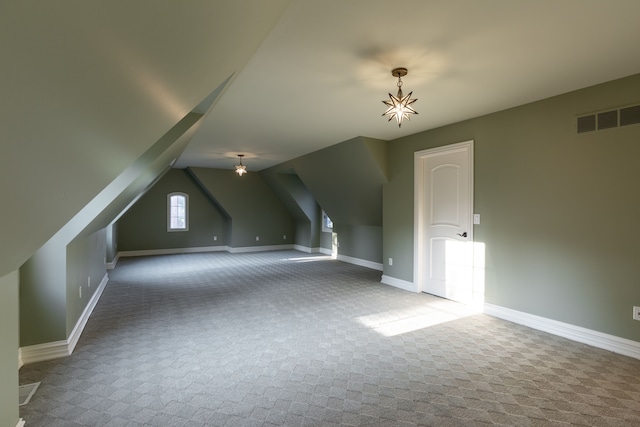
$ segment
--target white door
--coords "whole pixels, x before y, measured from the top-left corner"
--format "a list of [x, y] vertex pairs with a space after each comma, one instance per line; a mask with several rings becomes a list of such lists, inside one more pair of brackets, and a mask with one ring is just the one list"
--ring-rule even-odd
[[471, 302], [473, 298], [473, 228], [472, 224], [473, 208], [473, 140], [434, 149], [417, 152], [415, 156], [416, 192], [416, 277], [418, 288], [425, 292], [449, 299], [464, 302]]

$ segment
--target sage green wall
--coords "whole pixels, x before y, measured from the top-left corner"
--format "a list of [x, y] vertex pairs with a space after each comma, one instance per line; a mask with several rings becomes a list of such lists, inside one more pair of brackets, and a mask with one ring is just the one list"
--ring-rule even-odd
[[[231, 230], [227, 240], [230, 247], [234, 248], [290, 244], [294, 242], [295, 223], [289, 212], [277, 197], [260, 174], [250, 172], [240, 178], [231, 170], [200, 168], [189, 168], [189, 172], [217, 204], [223, 208], [230, 218]], [[256, 241], [258, 235], [260, 240]]]
[[[338, 250], [338, 254], [378, 263], [381, 263], [382, 235], [382, 227], [362, 225], [364, 226], [344, 224], [334, 224], [334, 232], [337, 236], [339, 245]], [[333, 233], [323, 233], [330, 237]]]
[[[120, 251], [164, 249], [218, 246], [225, 246], [228, 240], [227, 231], [227, 219], [224, 214], [203, 191], [185, 169], [171, 169], [132, 206], [126, 212], [117, 222], [117, 246]], [[189, 195], [189, 231], [167, 232], [167, 195], [173, 192], [182, 192]], [[213, 240], [216, 235], [218, 240]]]
[[[332, 251], [333, 247], [333, 237], [334, 233], [330, 232], [322, 232], [320, 238], [320, 248], [325, 250]], [[356, 254], [354, 255], [350, 255], [357, 258], [361, 258]]]
[[[80, 235], [62, 250], [55, 238], [46, 244], [20, 268], [20, 346], [26, 346], [58, 341], [67, 339], [84, 311], [91, 297], [106, 274], [105, 258], [106, 250], [106, 230], [103, 229], [90, 235]], [[91, 287], [88, 286], [88, 277], [91, 277]], [[79, 287], [82, 287], [82, 297], [80, 298]]]
[[[104, 229], [88, 236], [84, 236], [74, 239], [67, 247], [67, 271], [66, 330], [66, 337], [70, 336], [80, 317], [106, 274], [106, 230]], [[82, 287], [82, 296], [80, 297], [79, 288]]]
[[20, 345], [25, 346], [58, 341], [66, 339], [66, 304], [67, 300], [66, 271], [66, 246], [60, 244], [57, 239], [51, 239], [36, 252], [20, 269]]
[[[387, 181], [384, 168], [380, 163], [379, 153], [386, 148], [386, 142], [362, 137], [359, 137], [346, 141], [295, 159], [291, 163], [299, 177], [320, 205], [336, 224], [367, 225], [382, 226], [382, 185]], [[378, 147], [373, 154], [371, 150], [372, 147]]]
[[18, 374], [19, 320], [19, 272], [16, 271], [0, 277], [0, 341], [3, 345], [0, 345], [0, 426], [12, 427], [16, 425], [19, 417], [18, 402], [18, 385], [19, 381]]
[[583, 134], [576, 134], [575, 116], [640, 102], [640, 74], [630, 77], [396, 140], [389, 143], [389, 183], [384, 186], [384, 258], [393, 257], [394, 266], [384, 266], [384, 275], [413, 282], [413, 231], [414, 200], [413, 163], [415, 151], [467, 140], [475, 140], [475, 212], [481, 214], [481, 224], [474, 227], [474, 240], [486, 246], [486, 302], [640, 342], [640, 323], [631, 319], [632, 305], [640, 305], [639, 268], [637, 244], [640, 234], [636, 223], [640, 215], [640, 200], [634, 191], [640, 179], [640, 124]]
[[311, 193], [293, 170], [287, 170], [284, 172], [263, 171], [260, 174], [285, 206], [295, 221], [295, 244], [309, 248], [318, 248], [320, 244], [320, 234], [322, 225], [321, 220], [322, 213], [320, 207]]

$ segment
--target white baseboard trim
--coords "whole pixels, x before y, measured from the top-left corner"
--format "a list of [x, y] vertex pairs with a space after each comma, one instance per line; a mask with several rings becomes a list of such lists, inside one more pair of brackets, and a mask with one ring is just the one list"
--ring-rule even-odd
[[259, 246], [241, 247], [219, 246], [200, 247], [180, 248], [157, 249], [145, 250], [122, 251], [118, 252], [118, 257], [134, 257], [145, 256], [168, 255], [194, 253], [217, 252], [242, 253], [296, 249], [297, 245], [289, 244], [285, 244], [283, 245], [273, 245]]
[[295, 250], [297, 250], [301, 252], [310, 253], [318, 253], [320, 252], [320, 248], [319, 247], [315, 247], [313, 248], [295, 244], [293, 246], [294, 251]]
[[331, 255], [332, 257], [333, 253], [332, 250], [327, 248], [320, 247], [319, 250], [319, 252], [325, 255]]
[[92, 296], [68, 338], [64, 340], [22, 347], [19, 350], [19, 366], [32, 363], [64, 357], [68, 356], [72, 354], [91, 314], [102, 294], [108, 282], [108, 276], [106, 273]]
[[337, 260], [348, 263], [365, 267], [381, 271], [384, 269], [382, 263], [377, 263], [375, 262], [338, 254], [336, 258]]
[[382, 274], [381, 283], [388, 285], [408, 291], [417, 293], [419, 292], [415, 283], [403, 280], [388, 276]]
[[227, 247], [227, 251], [231, 253], [238, 253], [261, 252], [266, 251], [287, 250], [294, 249], [294, 244], [285, 244], [283, 245], [275, 245], [261, 246], [239, 247]]
[[229, 247], [225, 246], [210, 246], [208, 247], [201, 247], [179, 248], [158, 249], [144, 250], [122, 251], [118, 252], [118, 257], [132, 257], [145, 256], [166, 255], [181, 254], [194, 253], [211, 252], [228, 251]]
[[58, 341], [21, 347], [22, 359], [23, 363], [27, 364], [59, 358], [68, 356], [72, 353], [69, 352], [69, 344], [67, 340]]
[[17, 422], [16, 427], [21, 427], [25, 426], [25, 420], [21, 418], [18, 420], [18, 424]]
[[640, 359], [640, 342], [633, 341], [604, 333], [538, 316], [523, 312], [491, 304], [484, 303], [484, 313], [488, 315], [506, 320], [523, 325], [595, 347], [638, 359]]
[[109, 262], [106, 263], [106, 268], [107, 270], [111, 270], [115, 268], [119, 259], [120, 255], [121, 254], [117, 253], [113, 260]]
[[69, 355], [73, 352], [82, 333], [90, 316], [101, 296], [108, 282], [108, 275], [105, 274], [84, 310], [67, 340], [69, 344]]

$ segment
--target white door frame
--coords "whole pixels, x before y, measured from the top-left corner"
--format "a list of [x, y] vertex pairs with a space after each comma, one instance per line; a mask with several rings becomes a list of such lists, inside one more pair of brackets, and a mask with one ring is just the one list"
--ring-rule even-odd
[[[437, 154], [451, 153], [459, 151], [467, 150], [469, 163], [469, 218], [473, 218], [474, 183], [473, 179], [474, 175], [473, 171], [474, 161], [474, 140], [470, 140], [462, 142], [451, 144], [435, 148], [414, 152], [414, 285], [417, 292], [423, 292], [424, 279], [426, 272], [426, 268], [421, 261], [425, 254], [424, 230], [425, 228], [425, 206], [424, 169], [422, 160], [427, 157]], [[468, 241], [473, 242], [473, 221], [468, 231]]]

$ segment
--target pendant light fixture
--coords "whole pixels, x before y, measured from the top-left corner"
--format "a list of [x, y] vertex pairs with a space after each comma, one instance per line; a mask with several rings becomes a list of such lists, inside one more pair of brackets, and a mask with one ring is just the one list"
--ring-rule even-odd
[[247, 173], [246, 166], [242, 164], [242, 159], [244, 156], [244, 154], [239, 154], [237, 155], [240, 159], [240, 161], [239, 165], [235, 165], [235, 172], [240, 176], [241, 176], [246, 173]]
[[401, 77], [407, 76], [408, 70], [405, 68], [396, 68], [391, 71], [393, 76], [398, 78], [398, 84], [397, 82], [398, 91], [396, 96], [389, 93], [390, 100], [383, 100], [382, 102], [389, 107], [383, 114], [383, 116], [388, 116], [390, 121], [395, 118], [400, 128], [404, 119], [410, 120], [409, 114], [418, 114], [411, 106], [418, 99], [411, 99], [412, 92], [405, 96], [403, 95], [402, 88], [403, 81], [402, 83]]

